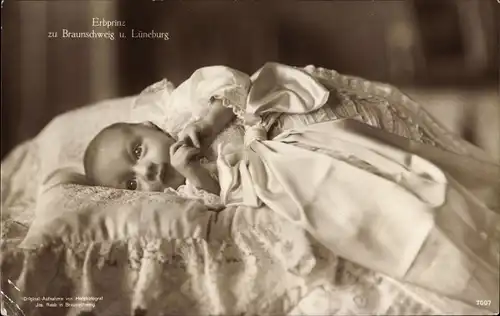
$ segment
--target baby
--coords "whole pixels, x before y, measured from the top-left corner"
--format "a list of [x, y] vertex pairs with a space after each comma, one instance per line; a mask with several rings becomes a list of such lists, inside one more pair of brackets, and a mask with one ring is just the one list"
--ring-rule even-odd
[[86, 175], [92, 184], [122, 189], [145, 191], [164, 191], [169, 188], [176, 189], [187, 181], [196, 188], [217, 195], [221, 192], [219, 184], [211, 172], [202, 166], [198, 159], [203, 151], [222, 130], [236, 117], [231, 109], [223, 106], [221, 100], [212, 98], [208, 114], [201, 119], [187, 125], [179, 135], [177, 140], [154, 124], [150, 122], [133, 124], [129, 123], [116, 123], [103, 129], [90, 143], [85, 152], [84, 159], [84, 167]]
[[[196, 159], [203, 154], [211, 164], [217, 162], [217, 171], [225, 159], [235, 162], [241, 161], [245, 155], [241, 155], [245, 145], [245, 137], [253, 134], [245, 132], [246, 128], [257, 123], [272, 139], [283, 131], [302, 125], [338, 118], [334, 111], [338, 107], [335, 102], [329, 103], [329, 111], [312, 111], [320, 108], [328, 101], [329, 91], [308, 73], [289, 66], [273, 63], [268, 63], [251, 77], [237, 70], [222, 66], [210, 66], [196, 70], [191, 77], [171, 92], [164, 94], [160, 84], [158, 92], [155, 85], [142, 101], [147, 105], [160, 105], [156, 108], [167, 109], [153, 116], [149, 116], [144, 120], [154, 120], [162, 129], [151, 123], [132, 124], [120, 123], [111, 126], [100, 132], [87, 148], [84, 159], [85, 172], [92, 184], [125, 189], [145, 191], [165, 191], [170, 188], [179, 191], [186, 188], [197, 193], [209, 193], [218, 196], [234, 182], [224, 182], [221, 187], [216, 176]], [[230, 124], [236, 116], [235, 124]], [[185, 180], [186, 186], [181, 188]]]

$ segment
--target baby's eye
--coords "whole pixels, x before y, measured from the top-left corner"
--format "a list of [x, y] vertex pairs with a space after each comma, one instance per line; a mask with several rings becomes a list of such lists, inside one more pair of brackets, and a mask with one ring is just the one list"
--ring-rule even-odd
[[139, 159], [141, 157], [142, 151], [142, 145], [138, 144], [140, 145], [138, 145], [133, 149], [133, 153], [136, 159]]
[[137, 180], [133, 179], [126, 181], [126, 189], [129, 190], [136, 190], [138, 185], [137, 184]]

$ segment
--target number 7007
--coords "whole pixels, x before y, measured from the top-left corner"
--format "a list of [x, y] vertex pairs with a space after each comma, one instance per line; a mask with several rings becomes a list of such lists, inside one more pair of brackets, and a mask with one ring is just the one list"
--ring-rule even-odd
[[483, 306], [490, 306], [491, 304], [491, 300], [476, 300], [476, 305]]

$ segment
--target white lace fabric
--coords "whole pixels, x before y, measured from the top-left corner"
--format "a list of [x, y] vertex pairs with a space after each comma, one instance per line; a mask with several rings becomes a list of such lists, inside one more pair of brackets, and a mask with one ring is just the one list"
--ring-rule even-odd
[[[219, 195], [211, 193], [205, 190], [198, 188], [192, 183], [188, 180], [186, 180], [186, 183], [175, 190], [171, 188], [167, 188], [164, 192], [174, 194], [185, 198], [197, 200], [201, 202], [206, 206], [211, 209], [223, 209], [224, 205], [221, 200]], [[202, 160], [202, 167], [208, 170], [213, 178], [217, 180], [217, 175], [214, 163], [210, 162], [206, 158]]]

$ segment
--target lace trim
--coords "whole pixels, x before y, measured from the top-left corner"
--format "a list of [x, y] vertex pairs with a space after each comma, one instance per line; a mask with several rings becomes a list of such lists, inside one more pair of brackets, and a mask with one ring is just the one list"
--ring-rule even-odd
[[166, 92], [173, 90], [174, 88], [173, 84], [165, 78], [147, 87], [143, 90], [141, 91], [140, 96], [146, 94], [154, 93], [159, 92], [161, 91]]
[[178, 195], [185, 198], [194, 199], [200, 200], [204, 205], [212, 209], [216, 209], [223, 208], [224, 206], [219, 196], [211, 193], [202, 189], [196, 188], [190, 181], [186, 181], [186, 185], [181, 185], [176, 191]]
[[224, 97], [218, 96], [212, 96], [213, 100], [219, 100], [221, 101], [221, 105], [227, 108], [232, 110], [236, 117], [236, 124], [243, 125], [244, 125], [246, 113], [245, 115], [245, 109], [241, 104], [235, 105], [231, 100]]
[[210, 97], [221, 100], [224, 107], [231, 108], [235, 114], [239, 119], [244, 120], [245, 116], [246, 105], [248, 92], [246, 87], [242, 85], [236, 85], [229, 88], [225, 88]]

